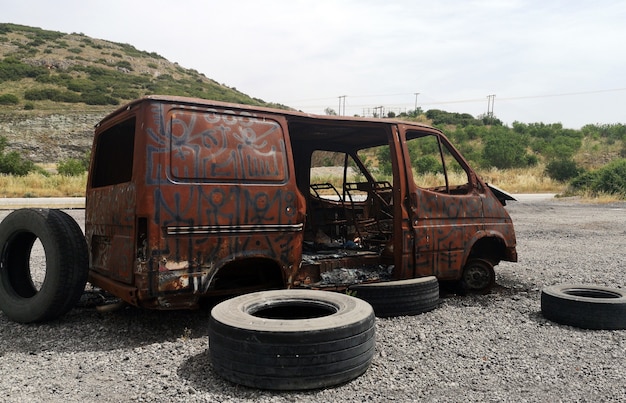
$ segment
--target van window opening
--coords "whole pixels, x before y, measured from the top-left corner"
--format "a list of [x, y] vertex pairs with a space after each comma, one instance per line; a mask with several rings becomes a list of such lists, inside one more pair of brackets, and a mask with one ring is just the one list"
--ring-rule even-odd
[[471, 190], [470, 184], [469, 175], [461, 162], [454, 156], [445, 142], [441, 141], [439, 137], [431, 134], [407, 139], [407, 146], [414, 179], [416, 185], [422, 188], [442, 193], [457, 194], [466, 194]]
[[135, 136], [135, 118], [133, 117], [114, 126], [101, 133], [98, 137], [95, 148], [93, 175], [91, 186], [95, 188], [125, 183], [131, 181], [133, 165]]

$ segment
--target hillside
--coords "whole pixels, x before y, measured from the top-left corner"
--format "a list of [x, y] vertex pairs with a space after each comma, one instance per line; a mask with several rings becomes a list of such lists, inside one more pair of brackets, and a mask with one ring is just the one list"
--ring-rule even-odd
[[90, 148], [93, 127], [101, 118], [121, 104], [144, 95], [159, 94], [189, 96], [247, 104], [284, 108], [284, 105], [270, 104], [217, 82], [194, 70], [185, 68], [154, 53], [139, 50], [131, 45], [92, 38], [78, 33], [69, 34], [13, 24], [1, 23], [0, 28], [0, 135], [7, 138], [10, 150], [18, 150], [27, 158], [37, 162], [54, 162], [70, 157], [80, 157]]

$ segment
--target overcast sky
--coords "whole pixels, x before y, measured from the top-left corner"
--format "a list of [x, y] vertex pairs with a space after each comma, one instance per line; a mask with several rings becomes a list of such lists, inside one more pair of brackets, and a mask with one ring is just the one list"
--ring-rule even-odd
[[380, 106], [396, 112], [418, 107], [468, 113], [477, 116], [488, 112], [488, 95], [494, 95], [493, 114], [509, 126], [513, 121], [554, 123], [561, 122], [565, 127], [578, 128], [587, 123], [626, 123], [626, 1], [596, 0], [449, 0], [433, 1], [411, 0], [220, 0], [159, 0], [139, 1], [117, 0], [1, 0], [0, 21], [31, 26], [68, 33], [82, 33], [91, 37], [130, 44], [141, 50], [153, 52], [254, 97], [291, 106], [306, 112], [321, 113], [327, 108], [350, 115], [367, 113]]

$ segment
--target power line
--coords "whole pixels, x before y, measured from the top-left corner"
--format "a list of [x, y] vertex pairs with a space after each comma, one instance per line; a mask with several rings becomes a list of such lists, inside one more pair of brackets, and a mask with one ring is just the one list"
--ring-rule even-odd
[[[613, 89], [608, 89], [584, 91], [561, 93], [505, 97], [499, 97], [499, 101], [508, 101], [556, 97], [575, 96], [614, 92], [626, 91], [626, 88], [615, 88]], [[484, 98], [471, 98], [467, 99], [451, 100], [443, 101], [423, 102], [422, 105], [437, 105], [484, 102]], [[416, 97], [424, 93], [397, 93], [393, 94], [367, 95], [350, 95], [351, 98], [366, 98], [400, 96], [408, 96], [412, 95]], [[299, 103], [311, 101], [324, 101], [334, 99], [337, 97], [326, 97], [324, 98], [319, 98], [287, 102], [285, 103], [295, 106]], [[355, 104], [350, 107], [359, 108], [371, 106], [371, 104]], [[307, 105], [310, 107], [323, 107], [328, 105]], [[344, 101], [343, 105], [345, 109], [345, 97], [348, 95], [343, 95], [343, 101]]]

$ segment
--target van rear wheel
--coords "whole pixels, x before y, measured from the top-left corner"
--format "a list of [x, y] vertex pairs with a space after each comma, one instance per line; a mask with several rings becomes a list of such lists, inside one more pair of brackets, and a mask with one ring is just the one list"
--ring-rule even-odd
[[485, 292], [492, 288], [495, 283], [495, 271], [492, 263], [484, 259], [475, 258], [469, 260], [464, 267], [461, 281], [461, 285], [464, 291], [472, 293]]
[[[55, 319], [67, 312], [76, 304], [83, 292], [86, 284], [88, 271], [88, 257], [86, 241], [80, 228], [73, 218], [60, 210], [46, 209], [20, 209], [9, 214], [0, 224], [0, 308], [11, 320], [22, 323], [39, 322]], [[44, 249], [45, 260], [39, 264], [33, 261], [33, 251], [38, 240]]]

